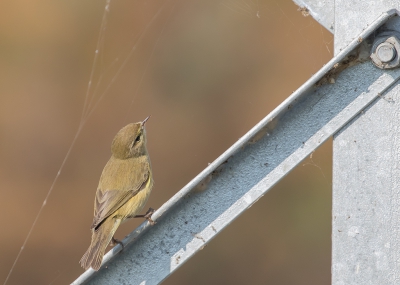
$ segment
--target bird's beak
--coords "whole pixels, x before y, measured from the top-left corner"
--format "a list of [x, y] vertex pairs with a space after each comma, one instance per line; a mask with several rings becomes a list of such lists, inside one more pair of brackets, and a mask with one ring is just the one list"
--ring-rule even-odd
[[143, 128], [145, 124], [150, 117], [150, 115], [142, 121], [142, 126]]

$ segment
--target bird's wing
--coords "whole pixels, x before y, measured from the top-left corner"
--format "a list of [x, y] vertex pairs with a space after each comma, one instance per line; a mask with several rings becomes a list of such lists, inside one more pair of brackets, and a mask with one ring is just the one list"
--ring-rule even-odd
[[143, 179], [136, 188], [128, 191], [115, 190], [97, 191], [95, 201], [95, 210], [93, 222], [90, 228], [97, 230], [98, 226], [107, 218], [122, 206], [130, 199], [142, 190], [146, 184], [149, 178], [149, 171], [143, 177]]

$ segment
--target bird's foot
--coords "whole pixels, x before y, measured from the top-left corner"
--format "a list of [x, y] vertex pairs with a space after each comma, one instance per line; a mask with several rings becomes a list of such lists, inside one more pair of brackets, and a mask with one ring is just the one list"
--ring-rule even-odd
[[156, 211], [152, 208], [148, 208], [150, 209], [145, 213], [147, 214], [141, 215], [137, 215], [133, 217], [136, 218], [145, 218], [151, 225], [155, 225], [157, 223], [151, 219], [152, 214]]
[[122, 241], [119, 240], [114, 238], [114, 236], [113, 236], [110, 243], [111, 246], [115, 246], [116, 244], [120, 244], [122, 248], [123, 251], [124, 249], [124, 243], [123, 245]]

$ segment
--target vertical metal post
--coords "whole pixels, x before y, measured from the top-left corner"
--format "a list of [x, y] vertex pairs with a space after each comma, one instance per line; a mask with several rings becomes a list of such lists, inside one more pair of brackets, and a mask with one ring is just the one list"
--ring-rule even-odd
[[[332, 285], [369, 284], [400, 284], [400, 134], [400, 87], [398, 82], [385, 94], [386, 100], [378, 99], [356, 117], [334, 136], [333, 149], [333, 202], [332, 225]], [[392, 9], [400, 9], [399, 1], [384, 0], [376, 1], [345, 0], [335, 0], [335, 50], [336, 54], [383, 12]], [[400, 32], [400, 27], [397, 16], [388, 26]], [[363, 81], [356, 78], [347, 78], [348, 82]]]

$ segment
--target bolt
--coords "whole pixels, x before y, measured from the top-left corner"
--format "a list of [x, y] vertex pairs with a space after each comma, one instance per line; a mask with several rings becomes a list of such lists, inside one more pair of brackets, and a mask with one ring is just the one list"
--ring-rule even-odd
[[376, 49], [376, 52], [377, 56], [383, 63], [387, 63], [394, 59], [395, 55], [396, 57], [396, 52], [395, 47], [391, 44], [387, 42], [383, 42], [385, 43], [381, 43]]
[[395, 68], [400, 67], [400, 33], [396, 31], [384, 31], [374, 38], [374, 43], [373, 43], [370, 56], [374, 65], [381, 69], [391, 69]]

